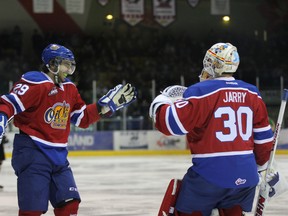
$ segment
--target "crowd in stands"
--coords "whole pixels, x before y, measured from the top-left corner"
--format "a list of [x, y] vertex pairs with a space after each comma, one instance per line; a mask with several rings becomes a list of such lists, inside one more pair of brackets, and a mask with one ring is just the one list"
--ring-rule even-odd
[[32, 46], [28, 53], [22, 50], [23, 44], [21, 29], [16, 25], [12, 31], [0, 30], [0, 70], [1, 80], [0, 93], [4, 94], [8, 89], [8, 83], [17, 81], [24, 72], [38, 69], [41, 62], [41, 53], [44, 47], [51, 43], [58, 43], [72, 49], [75, 55], [77, 66], [75, 74], [71, 79], [77, 84], [82, 96], [87, 103], [92, 102], [92, 80], [96, 80], [98, 97], [102, 96], [107, 90], [124, 81], [132, 83], [138, 88], [138, 101], [129, 108], [129, 116], [142, 116], [149, 121], [148, 114], [149, 105], [152, 100], [152, 80], [156, 81], [156, 95], [162, 89], [169, 85], [180, 84], [180, 77], [184, 77], [185, 85], [190, 85], [198, 82], [198, 76], [202, 68], [202, 61], [207, 49], [216, 42], [230, 42], [237, 47], [240, 55], [240, 65], [235, 77], [254, 84], [257, 76], [260, 78], [260, 88], [265, 89], [279, 89], [280, 81], [280, 76], [284, 76], [284, 83], [288, 83], [286, 55], [288, 48], [287, 31], [268, 33], [267, 41], [256, 34], [245, 34], [239, 35], [231, 33], [218, 34], [213, 31], [201, 38], [195, 38], [188, 33], [174, 34], [158, 29], [146, 29], [142, 32], [141, 27], [130, 28], [124, 35], [113, 31], [100, 33], [96, 35], [84, 35], [76, 34], [70, 35], [51, 33], [42, 34], [35, 29], [31, 41]]

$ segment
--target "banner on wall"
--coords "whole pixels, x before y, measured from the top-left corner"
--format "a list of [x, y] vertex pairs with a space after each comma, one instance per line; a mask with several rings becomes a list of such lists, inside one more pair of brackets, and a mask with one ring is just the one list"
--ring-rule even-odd
[[230, 13], [230, 0], [211, 0], [211, 14], [214, 15], [229, 15]]
[[144, 16], [144, 0], [121, 0], [121, 13], [124, 20], [131, 25], [134, 26], [138, 23], [143, 20]]
[[67, 0], [65, 1], [66, 5], [66, 13], [75, 13], [82, 14], [84, 13], [85, 1], [86, 0]]
[[167, 136], [157, 131], [153, 131], [149, 132], [151, 133], [149, 137], [149, 142], [150, 144], [149, 149], [154, 150], [159, 150], [163, 149], [168, 150], [183, 150], [187, 149], [186, 138], [186, 136]]
[[114, 150], [128, 150], [137, 149], [158, 150], [162, 150], [160, 149], [166, 150], [173, 149], [178, 150], [182, 150], [186, 149], [186, 137], [184, 136], [179, 136], [175, 137], [171, 136], [166, 136], [155, 130], [156, 131], [137, 130], [133, 131], [132, 130], [128, 131], [115, 131], [114, 134]]
[[136, 131], [115, 131], [114, 134], [114, 142], [113, 140], [114, 145], [114, 149], [117, 150], [145, 149], [149, 150], [148, 149], [147, 131], [138, 131], [134, 130]]
[[103, 6], [105, 6], [108, 2], [108, 0], [98, 0], [99, 4]]
[[175, 0], [153, 0], [153, 15], [156, 22], [163, 26], [167, 26], [172, 23], [175, 19]]
[[111, 131], [101, 131], [97, 132], [85, 131], [82, 131], [78, 132], [71, 132], [68, 139], [68, 149], [71, 150], [78, 150], [76, 151], [83, 150], [87, 151], [96, 150], [113, 150], [113, 132]]
[[36, 13], [53, 13], [53, 0], [33, 0], [33, 12]]

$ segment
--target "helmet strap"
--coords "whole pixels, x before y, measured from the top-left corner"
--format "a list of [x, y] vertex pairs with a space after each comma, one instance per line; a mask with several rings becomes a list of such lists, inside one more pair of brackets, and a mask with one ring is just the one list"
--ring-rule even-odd
[[55, 76], [54, 74], [55, 84], [59, 84], [59, 78], [58, 74], [55, 74]]
[[56, 84], [59, 84], [59, 78], [58, 74], [60, 70], [60, 65], [57, 65], [57, 71], [53, 71], [48, 64], [46, 66], [50, 73], [51, 72], [54, 76], [54, 80]]

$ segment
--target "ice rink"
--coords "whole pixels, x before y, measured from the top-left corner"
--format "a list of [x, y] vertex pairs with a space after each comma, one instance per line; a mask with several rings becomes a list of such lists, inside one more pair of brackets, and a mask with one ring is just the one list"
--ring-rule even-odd
[[[189, 155], [174, 156], [112, 156], [80, 157], [70, 157], [71, 164], [82, 199], [79, 211], [79, 216], [157, 216], [159, 207], [168, 183], [171, 178], [182, 178], [188, 167], [190, 166], [191, 160]], [[4, 190], [0, 192], [0, 216], [16, 216], [18, 211], [16, 193], [16, 176], [14, 175], [9, 158], [4, 162], [0, 175], [0, 184], [4, 186]], [[288, 215], [288, 192], [269, 202], [265, 216], [281, 216]], [[284, 174], [286, 179], [288, 179], [288, 155], [282, 156], [277, 155], [276, 159], [280, 171]], [[48, 211], [45, 215], [49, 216], [53, 216], [53, 211], [50, 207]], [[254, 214], [248, 214], [249, 216]]]

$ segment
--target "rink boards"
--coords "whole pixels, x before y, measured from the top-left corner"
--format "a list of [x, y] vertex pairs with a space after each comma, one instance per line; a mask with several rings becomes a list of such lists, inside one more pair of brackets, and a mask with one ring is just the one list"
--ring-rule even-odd
[[[68, 142], [69, 156], [94, 156], [101, 155], [99, 156], [122, 155], [146, 155], [169, 154], [189, 154], [190, 152], [187, 147], [185, 136], [166, 136], [155, 130], [130, 130], [126, 131], [95, 131], [97, 132], [87, 131], [71, 132]], [[281, 130], [276, 154], [288, 154], [288, 129]], [[6, 154], [9, 158], [11, 156], [13, 139], [15, 133], [11, 132], [6, 133], [9, 142], [4, 145]]]

